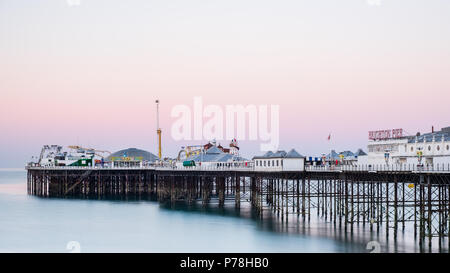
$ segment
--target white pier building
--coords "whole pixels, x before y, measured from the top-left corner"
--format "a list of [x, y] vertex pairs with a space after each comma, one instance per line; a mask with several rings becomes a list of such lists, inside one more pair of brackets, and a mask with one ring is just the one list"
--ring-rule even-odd
[[358, 164], [378, 165], [383, 164], [393, 165], [398, 164], [409, 164], [416, 165], [421, 164], [429, 166], [447, 165], [450, 164], [450, 127], [446, 127], [439, 131], [422, 134], [418, 133], [414, 136], [404, 136], [402, 129], [378, 131], [369, 132], [368, 154], [367, 157], [362, 157], [358, 158]]

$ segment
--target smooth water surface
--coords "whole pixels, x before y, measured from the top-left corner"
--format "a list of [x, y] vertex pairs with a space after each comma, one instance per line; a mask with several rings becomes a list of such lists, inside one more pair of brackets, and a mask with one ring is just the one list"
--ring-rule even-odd
[[249, 207], [244, 205], [239, 212], [231, 204], [222, 210], [213, 204], [210, 208], [188, 207], [181, 205], [171, 208], [154, 201], [124, 200], [97, 200], [42, 198], [26, 195], [26, 172], [22, 170], [0, 170], [0, 252], [69, 252], [68, 243], [74, 241], [80, 244], [81, 252], [370, 252], [366, 248], [368, 241], [380, 242], [382, 252], [418, 252], [413, 240], [406, 234], [400, 234], [396, 244], [387, 243], [385, 236], [360, 228], [351, 233], [312, 215], [310, 222], [292, 216], [286, 224], [275, 217], [267, 217], [262, 220], [256, 218]]

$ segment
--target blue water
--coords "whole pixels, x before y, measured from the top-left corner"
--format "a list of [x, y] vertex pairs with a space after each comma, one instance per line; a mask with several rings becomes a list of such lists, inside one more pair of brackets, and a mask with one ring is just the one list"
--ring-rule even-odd
[[268, 217], [262, 221], [255, 218], [250, 208], [244, 208], [237, 212], [232, 205], [222, 210], [213, 205], [209, 208], [179, 206], [171, 208], [154, 201], [129, 201], [40, 198], [26, 195], [26, 171], [17, 170], [0, 170], [0, 252], [70, 252], [66, 245], [72, 241], [79, 242], [81, 252], [369, 252], [365, 245], [370, 241], [375, 240], [380, 242], [382, 251], [418, 251], [409, 239], [400, 237], [396, 246], [384, 241], [381, 235], [377, 236], [365, 230], [359, 230], [351, 234], [315, 218], [310, 223], [294, 217], [287, 223]]

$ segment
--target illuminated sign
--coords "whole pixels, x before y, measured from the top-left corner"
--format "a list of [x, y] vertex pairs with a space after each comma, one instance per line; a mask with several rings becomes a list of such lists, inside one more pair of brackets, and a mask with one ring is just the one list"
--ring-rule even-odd
[[385, 130], [373, 131], [369, 131], [369, 140], [379, 140], [392, 139], [399, 138], [403, 137], [403, 129], [394, 129], [390, 130]]

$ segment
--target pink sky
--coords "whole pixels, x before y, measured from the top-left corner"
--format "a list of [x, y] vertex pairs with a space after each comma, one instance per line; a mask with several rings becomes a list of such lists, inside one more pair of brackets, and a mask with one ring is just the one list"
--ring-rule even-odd
[[[170, 116], [171, 108], [178, 104], [192, 105], [194, 96], [202, 96], [205, 104], [270, 104], [280, 105], [280, 121], [281, 149], [294, 147], [303, 155], [319, 155], [333, 147], [337, 150], [366, 148], [368, 130], [402, 128], [411, 133], [450, 126], [450, 37], [449, 1], [383, 1], [381, 6], [370, 6], [364, 1], [353, 1], [337, 4], [332, 1], [284, 1], [276, 6], [264, 0], [237, 5], [234, 1], [194, 1], [187, 4], [178, 0], [164, 4], [157, 1], [82, 1], [80, 6], [70, 7], [63, 1], [32, 3], [8, 0], [0, 2], [0, 151], [2, 155], [0, 167], [20, 167], [33, 155], [38, 155], [42, 144], [79, 144], [113, 151], [121, 148], [138, 147], [156, 153], [155, 115], [154, 99], [161, 99], [161, 123], [165, 156], [174, 156], [183, 144], [170, 138], [170, 128], [174, 120]], [[259, 142], [243, 142], [242, 153], [249, 157], [259, 152]], [[331, 131], [332, 143], [325, 140]]]

